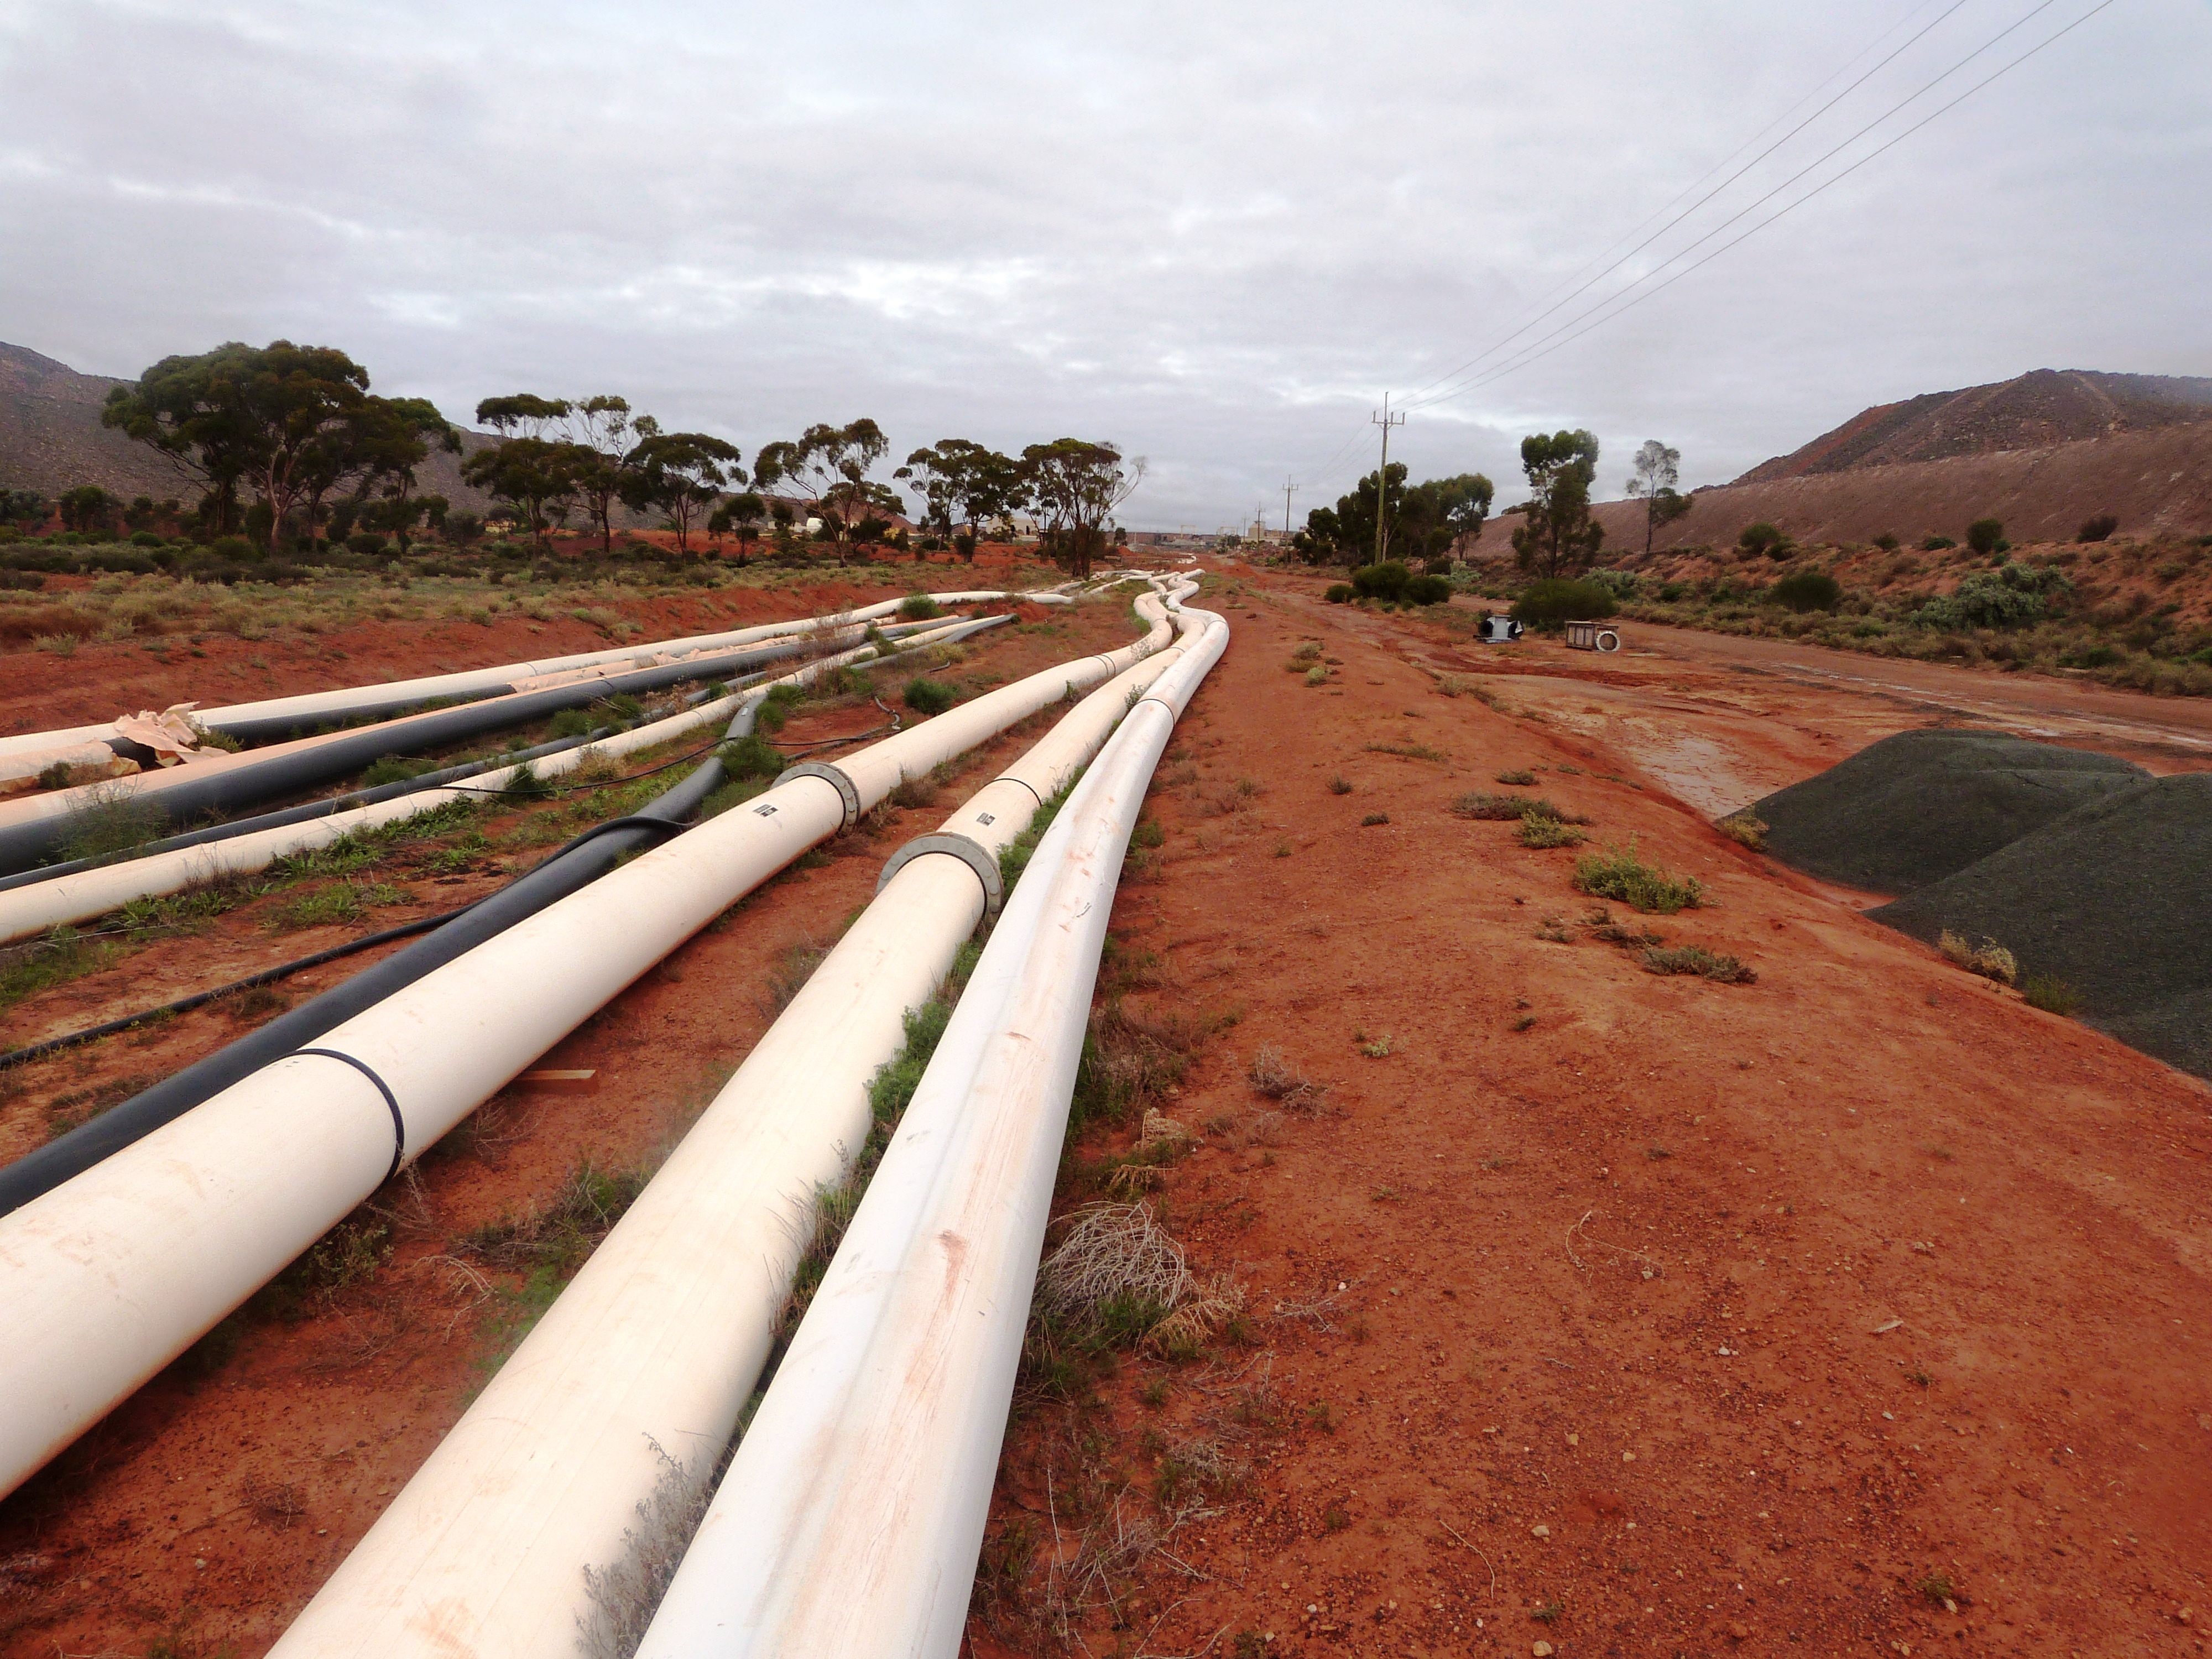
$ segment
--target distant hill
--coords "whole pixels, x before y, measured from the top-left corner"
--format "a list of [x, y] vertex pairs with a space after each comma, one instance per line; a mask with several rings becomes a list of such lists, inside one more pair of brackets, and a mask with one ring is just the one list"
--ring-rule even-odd
[[2212, 421], [2212, 379], [2042, 369], [2000, 383], [1920, 396], [1900, 403], [1872, 407], [1789, 455], [1771, 459], [1733, 481], [1738, 486], [1890, 465], [2004, 453]]
[[[0, 343], [0, 487], [32, 489], [51, 498], [84, 483], [97, 484], [127, 501], [137, 495], [180, 499], [189, 508], [198, 498], [197, 483], [154, 449], [100, 425], [100, 413], [111, 388], [128, 381], [82, 374], [27, 348]], [[443, 495], [455, 510], [484, 514], [490, 498], [461, 481], [459, 456], [434, 453], [416, 471], [421, 493]], [[489, 434], [463, 430], [465, 456], [495, 441]]]

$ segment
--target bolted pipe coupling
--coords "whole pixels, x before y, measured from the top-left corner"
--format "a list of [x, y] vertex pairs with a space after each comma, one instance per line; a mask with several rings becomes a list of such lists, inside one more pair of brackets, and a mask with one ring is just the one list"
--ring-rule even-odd
[[838, 768], [826, 763], [808, 761], [787, 769], [774, 780], [771, 787], [780, 787], [791, 780], [804, 776], [818, 777], [829, 782], [837, 790], [843, 804], [843, 829], [849, 829], [858, 823], [861, 811], [859, 791], [850, 777]]
[[902, 845], [887, 861], [878, 878], [877, 890], [879, 894], [901, 868], [916, 858], [929, 854], [949, 854], [963, 860], [979, 878], [985, 897], [984, 926], [994, 923], [1003, 905], [1004, 887], [996, 858], [975, 841], [957, 833], [938, 832], [921, 836]]

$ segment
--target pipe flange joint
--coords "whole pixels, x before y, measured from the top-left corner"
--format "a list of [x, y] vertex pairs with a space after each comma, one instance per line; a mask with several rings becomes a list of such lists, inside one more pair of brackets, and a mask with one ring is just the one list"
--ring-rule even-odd
[[830, 783], [838, 792], [843, 805], [843, 821], [841, 828], [849, 829], [858, 823], [861, 811], [859, 791], [850, 777], [835, 766], [825, 763], [808, 761], [787, 769], [775, 779], [771, 787], [779, 787], [793, 779], [805, 776], [818, 777]]
[[984, 925], [994, 922], [1003, 905], [1004, 888], [996, 857], [972, 839], [960, 834], [939, 832], [923, 836], [904, 844], [887, 861], [879, 876], [877, 890], [879, 894], [900, 869], [916, 858], [930, 854], [949, 854], [962, 860], [975, 874], [983, 889], [985, 900]]

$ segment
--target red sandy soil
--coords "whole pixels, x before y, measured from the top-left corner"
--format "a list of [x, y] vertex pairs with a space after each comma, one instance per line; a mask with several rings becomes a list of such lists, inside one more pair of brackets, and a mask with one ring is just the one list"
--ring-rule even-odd
[[[1201, 1273], [1232, 1272], [1247, 1291], [1249, 1329], [1188, 1365], [1128, 1359], [1088, 1409], [1031, 1403], [1010, 1433], [988, 1559], [1018, 1522], [1042, 1544], [1004, 1575], [969, 1629], [977, 1655], [1061, 1651], [1047, 1565], [1112, 1513], [1173, 1533], [1066, 1623], [1091, 1654], [1674, 1654], [1961, 1650], [2128, 1655], [2200, 1651], [2212, 1533], [2206, 1087], [1957, 970], [1713, 831], [1647, 755], [1677, 729], [1719, 757], [1668, 774], [1762, 793], [1933, 714], [1883, 692], [1539, 651], [1486, 659], [1436, 624], [1322, 605], [1296, 582], [1240, 572], [1231, 649], [1194, 701], [1152, 804], [1167, 837], [1157, 877], [1124, 884], [1114, 915], [1135, 1006], [1238, 1013], [1162, 1107], [1201, 1134], [1155, 1195]], [[388, 1265], [295, 1326], [260, 1325], [197, 1382], [176, 1366], [0, 1510], [0, 1653], [137, 1653], [167, 1631], [181, 1653], [262, 1653], [439, 1437], [517, 1322], [511, 1282], [489, 1303], [441, 1259], [465, 1230], [552, 1192], [581, 1152], [626, 1163], [673, 1132], [757, 1036], [773, 952], [834, 928], [870, 891], [880, 859], [966, 786], [862, 851], [779, 880], [696, 939], [545, 1060], [603, 1071], [598, 1096], [505, 1095], [487, 1132], [380, 1198], [400, 1245]], [[1455, 817], [1451, 801], [1522, 765], [1600, 836], [1708, 884], [1711, 907], [1637, 921], [1749, 963], [1756, 984], [1656, 977], [1593, 937], [1569, 852], [1522, 849], [1510, 824]], [[1177, 1523], [1152, 1500], [1160, 1456], [1198, 1441], [1243, 1468]], [[1319, 1115], [1268, 1117], [1243, 1072], [1260, 1044], [1275, 1044], [1328, 1089]], [[1096, 606], [1062, 633], [1006, 641], [1042, 661], [1127, 632], [1118, 607]], [[48, 994], [88, 1016], [128, 995], [113, 975]], [[1285, 669], [1306, 638], [1341, 661], [1323, 689]], [[91, 1055], [100, 1077], [146, 1064], [113, 1042]], [[1127, 1146], [1133, 1126], [1091, 1137], [1086, 1154]], [[1480, 691], [1448, 696], [1418, 659]], [[1947, 1575], [1956, 1613], [1914, 1588]]]
[[[1170, 1525], [1151, 1497], [1164, 1455], [1206, 1442], [1244, 1468], [1181, 1522], [1108, 1607], [1095, 1581], [1068, 1626], [1094, 1653], [1665, 1654], [1945, 1650], [2128, 1655], [2200, 1650], [2212, 1546], [2212, 1288], [2206, 1284], [2210, 1094], [2203, 1085], [1953, 969], [1715, 833], [1602, 728], [1573, 727], [1589, 684], [1581, 675], [1516, 684], [1504, 711], [1450, 696], [1403, 659], [1443, 648], [1409, 623], [1347, 614], [1265, 580], [1178, 738], [1196, 779], [1154, 796], [1167, 837], [1161, 878], [1119, 895], [1113, 930], [1128, 954], [1156, 953], [1167, 987], [1143, 1002], [1243, 1013], [1166, 1106], [1203, 1137], [1158, 1194], [1200, 1275], [1230, 1270], [1246, 1285], [1254, 1342], [1181, 1369], [1149, 1358], [1125, 1364], [1092, 1410], [1037, 1407], [1011, 1437], [994, 1514], [1043, 1540], [1028, 1579], [970, 1626], [977, 1653], [1049, 1651], [1055, 1626], [1046, 1563], [1076, 1565], [1085, 1529], [1112, 1514]], [[1590, 933], [1570, 852], [1523, 850], [1507, 825], [1452, 817], [1451, 800], [1525, 765], [1544, 794], [1593, 816], [1597, 836], [1709, 884], [1713, 905], [1644, 924], [1748, 962], [1755, 985], [1656, 977]], [[1759, 770], [1812, 772], [1912, 714], [1861, 696], [1791, 689], [1787, 720], [1747, 707], [1712, 729], [1720, 745], [1760, 723]], [[1267, 1043], [1329, 1087], [1322, 1115], [1265, 1122], [1243, 1067]], [[1328, 689], [1310, 690], [1284, 669], [1302, 638], [1343, 660]], [[1655, 688], [1636, 715], [1664, 728], [1673, 701]], [[1947, 1577], [1954, 1613], [1915, 1587]]]
[[[578, 607], [603, 611], [639, 624], [634, 644], [797, 618], [927, 589], [957, 590], [998, 586], [1031, 586], [1059, 580], [1009, 550], [986, 547], [973, 565], [945, 560], [900, 568], [898, 578], [886, 581], [878, 571], [809, 570], [783, 586], [733, 585], [718, 589], [599, 590], [585, 605], [553, 609], [543, 621], [511, 611], [491, 617], [488, 624], [447, 618], [369, 620], [313, 634], [285, 628], [253, 641], [193, 626], [191, 617], [167, 620], [162, 634], [112, 642], [85, 641], [66, 659], [31, 649], [26, 640], [0, 641], [0, 735], [94, 723], [131, 711], [195, 700], [208, 707], [611, 647], [623, 641], [568, 613]], [[89, 579], [56, 577], [47, 582], [52, 596], [89, 586]], [[433, 592], [415, 597], [481, 603], [459, 593]], [[185, 638], [196, 640], [201, 657], [176, 654]]]
[[[2195, 535], [2212, 529], [2212, 423], [2200, 423], [2015, 450], [1735, 483], [1696, 491], [1689, 514], [1658, 532], [1661, 549], [1732, 544], [1745, 524], [1771, 521], [1802, 542], [1866, 542], [1887, 531], [1913, 542], [1931, 532], [1963, 539], [1966, 525], [1987, 515], [2003, 520], [2015, 541], [2053, 541], [2072, 536], [2083, 520], [2104, 513], [2118, 516], [2124, 534]], [[1625, 501], [1599, 504], [1595, 512], [1613, 548], [1642, 551], [1645, 526], [1643, 503]], [[1515, 520], [1494, 520], [1484, 545], [1505, 544]]]

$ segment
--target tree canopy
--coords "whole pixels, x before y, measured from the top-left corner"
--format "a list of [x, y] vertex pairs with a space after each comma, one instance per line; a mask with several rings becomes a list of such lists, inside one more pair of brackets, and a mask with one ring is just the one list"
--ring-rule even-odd
[[433, 405], [422, 399], [388, 399], [370, 395], [368, 372], [338, 349], [277, 340], [261, 349], [233, 341], [201, 356], [167, 357], [147, 370], [135, 384], [114, 388], [102, 410], [102, 423], [161, 452], [203, 485], [202, 516], [222, 532], [237, 525], [242, 490], [252, 492], [256, 520], [271, 544], [298, 527], [311, 533], [322, 499], [343, 482], [405, 492], [431, 441], [459, 443]]
[[951, 538], [956, 523], [967, 525], [966, 552], [972, 557], [974, 544], [983, 523], [1011, 514], [1024, 497], [1020, 465], [1009, 457], [966, 439], [945, 439], [927, 448], [915, 449], [894, 475], [922, 501], [921, 522]]
[[1585, 428], [1525, 437], [1521, 448], [1522, 467], [1532, 493], [1521, 526], [1512, 534], [1516, 560], [1522, 569], [1544, 579], [1571, 575], [1589, 567], [1603, 542], [1604, 530], [1590, 515], [1590, 495], [1599, 454], [1598, 440]]
[[889, 451], [889, 441], [873, 420], [863, 417], [841, 428], [817, 422], [797, 439], [765, 445], [756, 457], [755, 482], [764, 489], [787, 479], [806, 491], [841, 544], [850, 540], [854, 526], [868, 514], [883, 510], [882, 496], [868, 487], [867, 473]]
[[1679, 481], [1680, 452], [1656, 440], [1647, 440], [1636, 453], [1634, 474], [1626, 483], [1626, 494], [1646, 502], [1646, 555], [1650, 554], [1656, 529], [1689, 513], [1693, 503], [1674, 488]]
[[1115, 510], [1140, 484], [1148, 465], [1141, 456], [1125, 465], [1121, 451], [1111, 444], [1066, 438], [1027, 447], [1022, 453], [1018, 477], [1023, 496], [1039, 519], [1048, 549], [1077, 578], [1087, 578], [1106, 544], [1105, 530]]
[[656, 428], [643, 437], [629, 456], [623, 490], [624, 501], [634, 507], [657, 506], [665, 512], [676, 532], [678, 548], [688, 548], [690, 530], [708, 514], [730, 486], [745, 482], [738, 448], [709, 434], [691, 432], [662, 433]]
[[1494, 501], [1494, 485], [1484, 474], [1470, 473], [1408, 485], [1407, 466], [1393, 462], [1385, 481], [1370, 472], [1331, 508], [1316, 508], [1309, 513], [1305, 529], [1292, 538], [1292, 548], [1311, 562], [1360, 564], [1371, 556], [1376, 544], [1378, 498], [1391, 515], [1385, 540], [1393, 552], [1407, 558], [1445, 558], [1462, 537], [1479, 532]]

